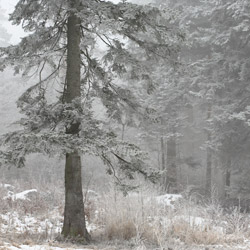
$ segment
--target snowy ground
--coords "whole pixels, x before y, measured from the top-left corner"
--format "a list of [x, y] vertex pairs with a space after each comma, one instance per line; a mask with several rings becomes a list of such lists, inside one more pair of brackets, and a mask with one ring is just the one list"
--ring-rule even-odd
[[0, 219], [0, 250], [16, 250], [20, 249], [27, 250], [70, 250], [77, 249], [86, 250], [95, 249], [116, 250], [129, 249], [144, 250], [148, 249], [161, 250], [165, 249], [172, 250], [202, 250], [221, 249], [229, 250], [236, 249], [250, 250], [250, 230], [249, 223], [250, 219], [248, 215], [243, 215], [237, 212], [228, 216], [223, 216], [220, 210], [208, 208], [201, 208], [191, 205], [187, 202], [183, 202], [182, 195], [177, 195], [167, 194], [159, 196], [150, 196], [133, 193], [126, 197], [118, 196], [112, 197], [112, 195], [100, 198], [94, 191], [89, 191], [90, 199], [87, 204], [87, 209], [88, 213], [87, 220], [87, 226], [90, 233], [94, 234], [99, 230], [103, 230], [101, 241], [96, 241], [96, 245], [88, 246], [67, 245], [62, 243], [55, 242], [54, 239], [60, 234], [63, 220], [62, 207], [47, 208], [45, 212], [39, 213], [32, 210], [34, 204], [34, 210], [41, 202], [38, 195], [39, 191], [35, 189], [24, 190], [19, 192], [15, 191], [15, 187], [8, 184], [0, 184], [2, 199]]
[[7, 250], [21, 250], [19, 249], [26, 250], [89, 250], [94, 248], [75, 248], [69, 247], [63, 248], [59, 247], [55, 247], [47, 245], [32, 245], [34, 246], [26, 245], [15, 245], [15, 246], [8, 244], [4, 244], [4, 246], [0, 246], [0, 250], [2, 249], [2, 250], [6, 249]]
[[[23, 245], [13, 244], [13, 245], [5, 243], [4, 245], [0, 246], [0, 250], [128, 250], [133, 248], [126, 247], [128, 248], [118, 245], [117, 247], [116, 245], [112, 246], [98, 246], [82, 247], [72, 246], [60, 247], [48, 245]], [[233, 246], [219, 245], [213, 245], [209, 246], [205, 245], [195, 246], [189, 246], [179, 245], [175, 244], [175, 246], [172, 246], [167, 249], [168, 248], [152, 248], [152, 250], [249, 250], [250, 248], [250, 244], [238, 245], [238, 244]], [[143, 250], [150, 249], [143, 246], [142, 246], [137, 247], [132, 249], [141, 250]]]

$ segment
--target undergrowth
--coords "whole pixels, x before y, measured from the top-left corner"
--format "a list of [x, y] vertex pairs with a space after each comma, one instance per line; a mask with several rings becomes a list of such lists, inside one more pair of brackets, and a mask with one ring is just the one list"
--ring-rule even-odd
[[[171, 246], [177, 244], [183, 244], [187, 246], [206, 245], [230, 245], [242, 243], [246, 240], [250, 240], [249, 216], [236, 210], [231, 213], [225, 213], [215, 201], [197, 205], [197, 203], [190, 198], [183, 198], [177, 201], [170, 206], [159, 202], [156, 198], [156, 193], [151, 193], [144, 191], [136, 193], [132, 193], [125, 197], [113, 188], [110, 192], [103, 194], [88, 190], [84, 190], [85, 196], [85, 209], [88, 228], [91, 232], [93, 240], [97, 242], [117, 242], [128, 245], [128, 249], [167, 249]], [[27, 201], [6, 199], [8, 192], [7, 188], [0, 187], [0, 197], [2, 202], [0, 204], [0, 230], [6, 239], [13, 241], [30, 244], [45, 241], [52, 242], [60, 232], [63, 218], [63, 206], [64, 195], [62, 187], [45, 187], [33, 186], [31, 187], [19, 186], [12, 182], [12, 185], [18, 187], [12, 192], [20, 192], [28, 188], [35, 188], [38, 190], [37, 194], [31, 197]], [[36, 218], [32, 222], [32, 218]]]

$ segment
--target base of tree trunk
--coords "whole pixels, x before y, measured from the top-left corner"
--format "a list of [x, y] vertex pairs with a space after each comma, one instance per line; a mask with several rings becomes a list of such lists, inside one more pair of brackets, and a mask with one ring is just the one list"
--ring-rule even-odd
[[79, 241], [82, 243], [86, 243], [90, 241], [90, 236], [86, 228], [84, 208], [82, 188], [81, 171], [81, 161], [80, 156], [76, 153], [70, 153], [66, 154], [65, 175], [65, 200], [64, 221], [62, 233], [63, 237], [66, 238], [71, 239], [75, 241]]

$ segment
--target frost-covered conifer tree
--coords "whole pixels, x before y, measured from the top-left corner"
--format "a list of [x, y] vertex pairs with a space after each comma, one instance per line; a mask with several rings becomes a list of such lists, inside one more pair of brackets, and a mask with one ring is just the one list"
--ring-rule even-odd
[[[133, 79], [135, 85], [140, 81], [150, 81], [149, 60], [153, 65], [160, 58], [167, 63], [175, 60], [170, 60], [177, 51], [180, 38], [177, 30], [172, 30], [166, 13], [162, 13], [156, 8], [149, 6], [140, 6], [123, 1], [117, 4], [99, 0], [20, 0], [9, 18], [15, 24], [21, 24], [24, 30], [29, 32], [18, 45], [1, 49], [1, 70], [11, 64], [17, 73], [21, 72], [25, 75], [37, 73], [39, 79], [37, 83], [30, 87], [18, 100], [18, 106], [24, 115], [20, 122], [23, 129], [5, 135], [2, 139], [5, 148], [0, 153], [2, 164], [9, 164], [24, 167], [26, 155], [32, 153], [43, 153], [51, 155], [60, 154], [66, 156], [65, 175], [65, 204], [64, 223], [62, 233], [65, 237], [79, 237], [87, 242], [90, 238], [85, 225], [84, 207], [82, 195], [81, 168], [80, 154], [92, 154], [100, 157], [107, 166], [108, 173], [114, 175], [120, 185], [124, 188], [131, 188], [122, 182], [122, 177], [117, 179], [115, 167], [119, 167], [124, 173], [124, 178], [134, 179], [134, 174], [139, 173], [150, 179], [155, 180], [156, 173], [145, 169], [143, 164], [144, 154], [134, 145], [117, 139], [116, 135], [105, 126], [105, 122], [96, 118], [92, 107], [93, 101], [101, 101], [107, 116], [120, 120], [123, 107], [128, 106], [136, 112], [140, 112], [140, 106], [133, 97], [133, 87], [127, 88], [118, 81], [119, 77], [124, 82], [129, 79]], [[137, 48], [136, 53], [126, 45], [129, 40]]]

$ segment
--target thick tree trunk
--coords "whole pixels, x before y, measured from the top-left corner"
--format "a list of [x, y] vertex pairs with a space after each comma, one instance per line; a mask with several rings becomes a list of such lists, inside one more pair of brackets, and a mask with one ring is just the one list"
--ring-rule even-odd
[[[90, 237], [86, 229], [84, 208], [82, 188], [81, 171], [81, 160], [79, 154], [76, 152], [66, 154], [65, 175], [65, 202], [64, 221], [62, 233], [64, 237], [76, 238], [77, 237], [84, 242], [89, 242]], [[67, 30], [67, 62], [66, 81], [67, 85], [65, 96], [65, 101], [69, 103], [76, 98], [81, 97], [80, 80], [80, 69], [81, 65], [80, 44], [80, 20], [73, 13], [68, 17]], [[72, 123], [70, 127], [66, 129], [66, 134], [78, 135], [80, 123]], [[78, 7], [78, 0], [70, 0], [71, 7]]]
[[64, 221], [62, 234], [66, 237], [73, 237], [71, 238], [79, 237], [82, 241], [88, 242], [90, 238], [86, 229], [84, 209], [82, 188], [81, 171], [81, 161], [80, 156], [76, 153], [70, 153], [66, 155], [65, 176], [65, 202]]
[[[211, 197], [211, 191], [212, 173], [212, 153], [210, 148], [208, 146], [207, 151], [207, 155], [206, 172], [206, 184], [205, 189], [209, 197]], [[209, 120], [211, 118], [212, 106], [213, 105], [209, 104], [207, 112], [207, 120]], [[207, 141], [210, 142], [211, 140], [211, 133], [208, 129], [207, 137]]]

